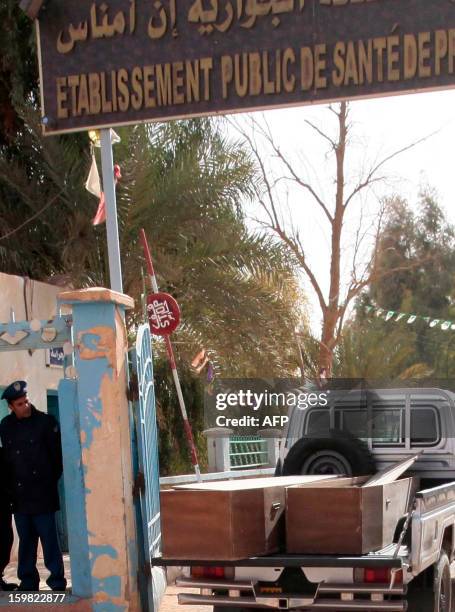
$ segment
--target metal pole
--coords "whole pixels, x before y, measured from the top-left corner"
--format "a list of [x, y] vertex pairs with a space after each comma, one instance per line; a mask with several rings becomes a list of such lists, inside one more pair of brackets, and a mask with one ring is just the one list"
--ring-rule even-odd
[[113, 156], [110, 129], [106, 128], [100, 130], [102, 172], [103, 188], [105, 198], [106, 214], [106, 225], [110, 281], [111, 289], [118, 292], [123, 293], [119, 240], [117, 214]]
[[[202, 481], [198, 460], [196, 447], [194, 441], [191, 426], [188, 419], [186, 408], [183, 396], [170, 337], [167, 335], [164, 337], [168, 359], [170, 363], [172, 374], [182, 416], [184, 428], [190, 450], [191, 461], [196, 474], [196, 478], [198, 482]], [[147, 267], [153, 291], [157, 293], [159, 290], [151, 256], [146, 236], [144, 229], [140, 229], [140, 235], [146, 260]]]

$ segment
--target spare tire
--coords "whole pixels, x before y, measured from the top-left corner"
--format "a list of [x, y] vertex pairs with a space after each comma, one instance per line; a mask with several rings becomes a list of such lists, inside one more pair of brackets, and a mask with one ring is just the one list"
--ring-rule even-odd
[[358, 476], [372, 474], [376, 471], [374, 458], [365, 443], [348, 432], [336, 430], [331, 430], [327, 433], [323, 433], [319, 438], [309, 437], [304, 437], [297, 441], [289, 451], [284, 461], [282, 469], [282, 475], [298, 475], [302, 474], [315, 475], [328, 475], [333, 474], [351, 476]]

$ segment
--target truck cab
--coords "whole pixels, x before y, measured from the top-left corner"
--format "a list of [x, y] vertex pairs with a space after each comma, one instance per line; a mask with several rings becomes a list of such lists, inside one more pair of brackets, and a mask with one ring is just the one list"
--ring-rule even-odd
[[[277, 474], [338, 474], [359, 475], [372, 469], [382, 470], [410, 455], [419, 453], [419, 457], [412, 469], [412, 473], [427, 481], [447, 482], [455, 479], [455, 393], [435, 388], [394, 388], [344, 391], [340, 390], [327, 391], [327, 405], [309, 407], [305, 409], [292, 408], [289, 413], [289, 421], [280, 445], [280, 457], [277, 468]], [[355, 457], [352, 453], [352, 446], [357, 444], [359, 452]]]

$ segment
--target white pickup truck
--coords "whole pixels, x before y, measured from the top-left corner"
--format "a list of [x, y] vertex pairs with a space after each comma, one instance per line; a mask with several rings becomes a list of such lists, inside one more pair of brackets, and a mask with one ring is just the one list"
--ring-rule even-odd
[[394, 542], [381, 550], [361, 556], [282, 554], [231, 561], [190, 561], [183, 559], [153, 559], [155, 565], [185, 567], [176, 584], [183, 588], [200, 589], [200, 593], [182, 592], [178, 598], [181, 605], [214, 605], [214, 612], [232, 612], [239, 609], [310, 610], [340, 611], [344, 610], [373, 611], [450, 612], [454, 611], [450, 566], [455, 557], [455, 403], [455, 394], [438, 389], [388, 389], [369, 392], [331, 393], [329, 405], [323, 408], [314, 407], [291, 415], [277, 470], [278, 474], [334, 474], [359, 475], [389, 466], [412, 454], [420, 454], [410, 473], [421, 478], [422, 486], [416, 494], [408, 516], [402, 517], [396, 527]]

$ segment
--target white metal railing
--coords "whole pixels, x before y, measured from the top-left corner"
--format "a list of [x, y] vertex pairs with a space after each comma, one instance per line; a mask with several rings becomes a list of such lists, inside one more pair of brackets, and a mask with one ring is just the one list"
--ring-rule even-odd
[[[251, 477], [269, 476], [274, 474], [276, 468], [261, 468], [263, 469], [237, 470], [231, 470], [223, 472], [213, 472], [201, 475], [202, 480], [206, 482], [220, 480], [240, 478]], [[188, 474], [186, 475], [180, 475], [164, 477], [160, 477], [160, 486], [166, 486], [196, 482], [196, 478], [195, 474]]]
[[259, 436], [231, 436], [229, 442], [229, 450], [230, 468], [234, 470], [244, 470], [250, 468], [258, 468], [270, 466], [269, 459], [269, 453], [267, 441]]

